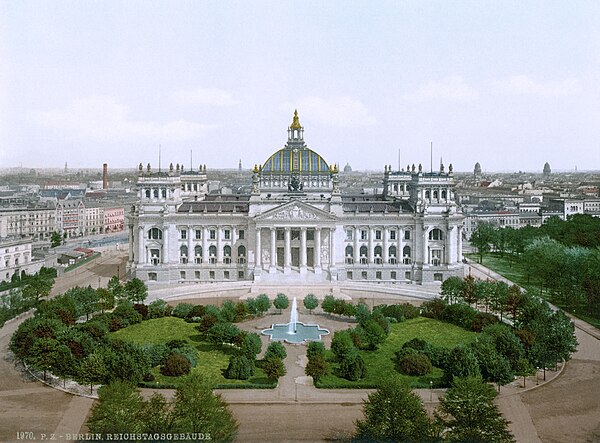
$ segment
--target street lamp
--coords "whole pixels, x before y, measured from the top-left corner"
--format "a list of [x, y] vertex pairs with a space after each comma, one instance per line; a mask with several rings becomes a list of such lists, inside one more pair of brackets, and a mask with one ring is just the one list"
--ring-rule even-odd
[[536, 367], [536, 385], [539, 385], [539, 367]]
[[432, 402], [432, 388], [433, 382], [434, 381], [430, 380], [430, 402]]

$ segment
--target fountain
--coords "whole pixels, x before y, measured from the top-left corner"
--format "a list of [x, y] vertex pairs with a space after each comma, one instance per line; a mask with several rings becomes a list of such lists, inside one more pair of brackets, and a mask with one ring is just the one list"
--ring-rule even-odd
[[260, 331], [265, 335], [269, 335], [272, 341], [284, 341], [289, 343], [298, 344], [307, 341], [320, 341], [322, 335], [326, 335], [330, 332], [326, 329], [320, 328], [319, 324], [305, 324], [298, 321], [298, 310], [296, 297], [294, 297], [292, 303], [290, 317], [290, 322], [286, 324], [273, 324], [271, 328]]

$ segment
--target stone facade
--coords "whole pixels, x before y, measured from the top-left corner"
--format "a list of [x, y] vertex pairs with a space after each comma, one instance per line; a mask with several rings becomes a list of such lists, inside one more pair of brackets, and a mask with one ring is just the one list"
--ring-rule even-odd
[[[421, 166], [396, 172], [386, 165], [384, 172], [384, 192], [380, 195], [342, 195], [339, 188], [338, 165], [328, 165], [321, 156], [304, 143], [304, 129], [295, 113], [285, 147], [254, 168], [251, 195], [190, 195], [189, 186], [183, 186], [183, 169], [170, 167], [168, 171], [152, 171], [150, 164], [144, 169], [141, 164], [138, 175], [139, 202], [128, 213], [130, 267], [133, 275], [147, 282], [172, 283], [248, 280], [283, 283], [352, 280], [399, 283], [440, 281], [452, 275], [462, 275], [462, 216], [454, 200], [452, 166], [446, 173], [442, 164], [437, 172], [424, 173]], [[198, 191], [205, 188], [198, 182]]]

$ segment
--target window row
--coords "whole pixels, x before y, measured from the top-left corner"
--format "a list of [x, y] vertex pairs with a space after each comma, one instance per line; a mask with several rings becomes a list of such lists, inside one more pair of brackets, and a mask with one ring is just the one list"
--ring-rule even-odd
[[[369, 280], [369, 275], [368, 271], [347, 271], [346, 276], [347, 280]], [[383, 271], [376, 271], [374, 276], [376, 280], [390, 280], [394, 281], [400, 279], [396, 271], [390, 271], [389, 276]], [[443, 273], [433, 273], [433, 280], [439, 282], [443, 281]], [[404, 271], [404, 280], [413, 280], [412, 271]]]
[[[237, 249], [237, 258], [236, 262], [239, 264], [246, 264], [246, 248], [244, 245], [240, 245]], [[203, 251], [202, 246], [198, 245], [194, 247], [194, 263], [199, 264], [203, 263]], [[230, 264], [232, 259], [232, 250], [231, 246], [227, 245], [223, 247], [223, 262], [226, 264]], [[185, 244], [180, 247], [180, 263], [186, 264], [190, 258], [188, 248]], [[209, 263], [214, 264], [216, 263], [217, 248], [215, 245], [211, 245], [208, 249]]]
[[[359, 229], [359, 240], [367, 241], [369, 237], [369, 229]], [[354, 228], [346, 228], [346, 240], [349, 241], [354, 240]], [[383, 236], [383, 230], [379, 229], [374, 229], [374, 240], [382, 240]], [[397, 240], [397, 230], [393, 229], [389, 231], [389, 240]], [[404, 230], [404, 240], [411, 240], [411, 230]]]
[[[163, 233], [161, 229], [157, 228], [150, 228], [147, 232], [147, 238], [154, 240], [163, 240]], [[208, 240], [217, 240], [217, 229], [208, 229]], [[232, 239], [232, 229], [223, 229], [223, 237], [226, 241]], [[180, 229], [179, 232], [179, 238], [184, 240], [188, 239], [188, 229]], [[194, 236], [196, 240], [202, 239], [202, 229], [194, 229]], [[238, 232], [237, 238], [241, 240], [245, 239], [245, 231], [241, 228]]]
[[[398, 262], [397, 250], [396, 246], [393, 245], [388, 248], [388, 264], [397, 264]], [[354, 246], [348, 245], [345, 249], [345, 260], [346, 264], [354, 264], [355, 261], [354, 256]], [[359, 258], [360, 264], [368, 264], [368, 246], [361, 246], [359, 250]], [[383, 250], [381, 246], [376, 246], [374, 249], [374, 262], [378, 264], [383, 264], [383, 257], [382, 259]], [[403, 249], [402, 263], [407, 264], [411, 264], [411, 247], [406, 245]]]

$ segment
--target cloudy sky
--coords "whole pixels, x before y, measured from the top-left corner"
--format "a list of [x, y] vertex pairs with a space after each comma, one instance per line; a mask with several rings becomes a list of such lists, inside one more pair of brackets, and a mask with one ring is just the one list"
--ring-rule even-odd
[[477, 160], [486, 171], [515, 170], [539, 171], [547, 160], [554, 170], [600, 169], [600, 3], [596, 1], [362, 1], [239, 1], [0, 1], [0, 166], [49, 166], [96, 167], [107, 161], [111, 167], [133, 167], [140, 162], [156, 164], [161, 144], [163, 163], [191, 161], [213, 167], [236, 167], [240, 158], [246, 168], [261, 162], [285, 143], [294, 108], [298, 108], [307, 143], [330, 163], [351, 164], [356, 169], [382, 169], [386, 163], [397, 167], [400, 149], [402, 166], [411, 163], [429, 164], [431, 141], [436, 165], [441, 157], [460, 171], [472, 170]]

